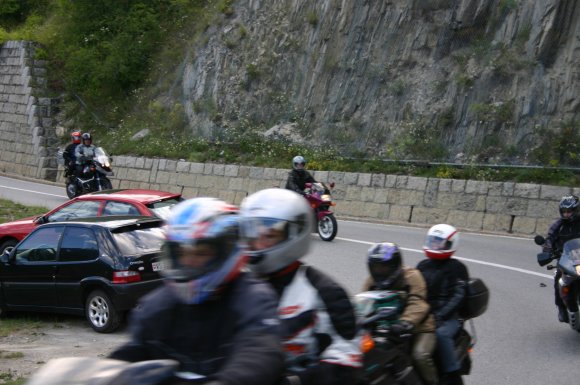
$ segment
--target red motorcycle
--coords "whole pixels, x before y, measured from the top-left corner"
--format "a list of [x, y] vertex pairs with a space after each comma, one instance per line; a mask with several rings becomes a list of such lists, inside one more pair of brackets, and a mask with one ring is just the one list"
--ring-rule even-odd
[[334, 187], [334, 183], [331, 182], [328, 189], [324, 184], [318, 182], [316, 183], [306, 183], [305, 194], [305, 198], [307, 199], [315, 214], [317, 232], [322, 240], [327, 241], [332, 241], [337, 234], [338, 227], [336, 218], [331, 210], [330, 212], [330, 206], [334, 206], [337, 205], [333, 202], [330, 190]]

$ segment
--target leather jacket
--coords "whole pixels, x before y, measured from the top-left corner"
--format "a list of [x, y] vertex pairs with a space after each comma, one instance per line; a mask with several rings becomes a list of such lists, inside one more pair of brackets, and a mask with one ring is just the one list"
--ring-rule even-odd
[[458, 318], [458, 311], [464, 300], [466, 293], [467, 282], [469, 277], [467, 269], [463, 263], [456, 259], [452, 258], [444, 260], [437, 260], [427, 259], [423, 260], [418, 264], [417, 269], [420, 270], [427, 284], [428, 301], [438, 326], [442, 320], [443, 321], [453, 318]]

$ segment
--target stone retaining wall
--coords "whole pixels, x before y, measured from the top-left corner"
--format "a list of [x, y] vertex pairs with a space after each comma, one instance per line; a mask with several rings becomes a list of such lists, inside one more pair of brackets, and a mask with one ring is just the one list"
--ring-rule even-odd
[[[335, 182], [333, 196], [337, 204], [334, 209], [338, 217], [349, 217], [380, 221], [427, 225], [444, 222], [469, 230], [502, 233], [527, 234], [543, 233], [557, 216], [560, 197], [571, 194], [580, 194], [580, 188], [561, 187], [523, 183], [470, 181], [377, 174], [324, 171], [314, 171], [314, 178], [324, 182]], [[192, 162], [125, 156], [115, 156], [112, 164], [116, 174], [111, 180], [115, 188], [135, 188], [158, 189], [182, 193], [185, 197], [206, 196], [218, 197], [237, 204], [248, 194], [264, 188], [284, 186], [288, 173], [288, 169], [281, 169]], [[59, 170], [59, 180], [64, 180], [63, 170]]]
[[0, 171], [36, 178], [51, 180], [56, 180], [56, 162], [55, 155], [58, 142], [55, 133], [52, 116], [55, 111], [55, 100], [37, 96], [42, 94], [46, 83], [44, 61], [34, 60], [35, 43], [23, 41], [10, 41], [0, 46]]

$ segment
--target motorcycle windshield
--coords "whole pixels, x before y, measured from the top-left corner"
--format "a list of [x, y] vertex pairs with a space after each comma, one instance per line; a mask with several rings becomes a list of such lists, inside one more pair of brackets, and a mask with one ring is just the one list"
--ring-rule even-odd
[[107, 154], [103, 148], [98, 146], [95, 150], [94, 155], [94, 159], [102, 165], [106, 167], [110, 166], [109, 165], [109, 158]]
[[565, 243], [563, 247], [563, 251], [558, 263], [558, 265], [566, 274], [571, 275], [580, 275], [580, 267], [580, 239], [574, 239]]

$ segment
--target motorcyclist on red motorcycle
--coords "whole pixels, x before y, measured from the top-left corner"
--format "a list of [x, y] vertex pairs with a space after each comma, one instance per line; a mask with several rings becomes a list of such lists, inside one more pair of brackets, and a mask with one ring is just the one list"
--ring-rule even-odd
[[[313, 176], [305, 169], [306, 161], [304, 157], [299, 155], [293, 158], [293, 169], [289, 173], [285, 188], [296, 192], [302, 195], [305, 195], [304, 189], [306, 188], [306, 183], [317, 183]], [[328, 193], [328, 188], [324, 185], [325, 193]]]

